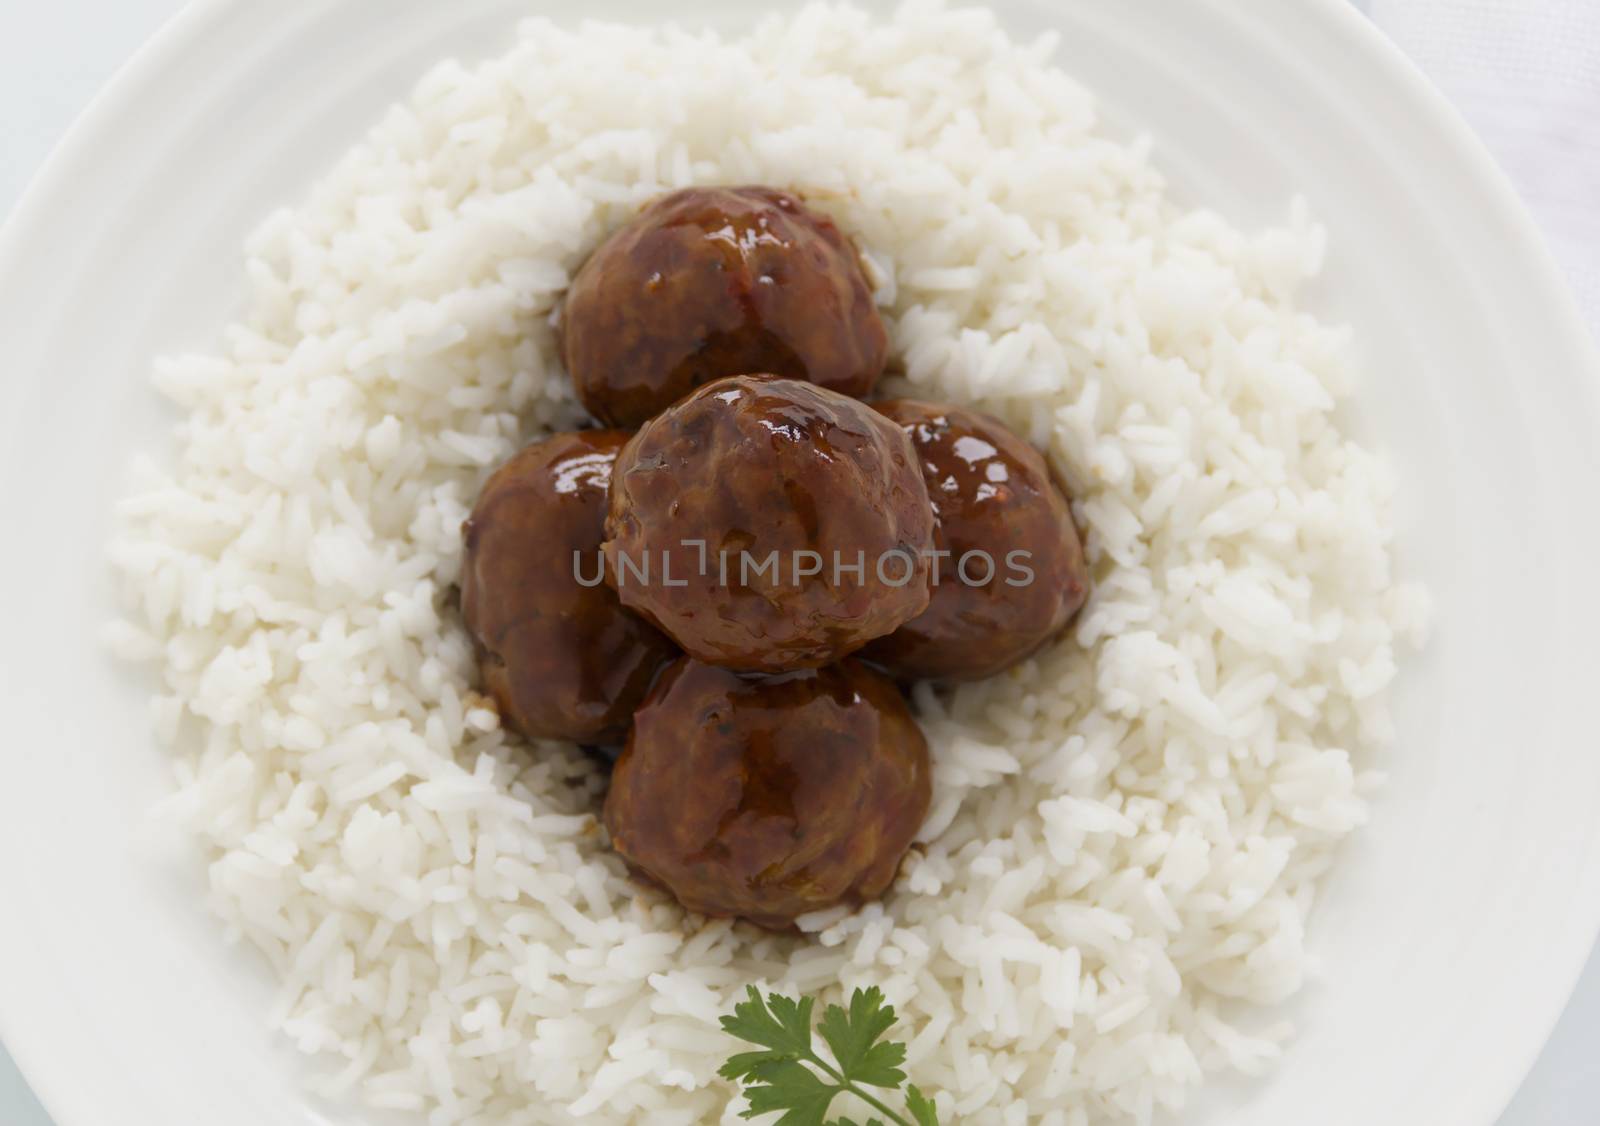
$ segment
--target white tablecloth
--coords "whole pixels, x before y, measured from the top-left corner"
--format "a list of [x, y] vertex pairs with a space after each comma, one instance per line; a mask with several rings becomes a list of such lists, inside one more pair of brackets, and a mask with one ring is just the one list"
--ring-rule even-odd
[[1600, 0], [1366, 0], [1370, 15], [1453, 101], [1488, 144], [1535, 213], [1583, 305], [1592, 329], [1600, 333]]
[[[1459, 106], [1506, 168], [1534, 211], [1581, 299], [1593, 329], [1600, 334], [1600, 0], [1352, 0], [1370, 14]], [[7, 212], [56, 138], [120, 62], [183, 2], [169, 0], [0, 0], [0, 214]], [[1595, 1126], [1600, 1117], [1600, 960], [1595, 958], [1551, 1041], [1501, 1126]], [[7, 1126], [51, 1125], [0, 1047], [0, 1124]]]

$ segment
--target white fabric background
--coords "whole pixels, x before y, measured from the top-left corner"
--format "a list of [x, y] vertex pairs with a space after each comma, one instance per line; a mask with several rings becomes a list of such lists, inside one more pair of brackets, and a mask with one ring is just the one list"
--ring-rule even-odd
[[[1592, 328], [1600, 334], [1600, 0], [1353, 0], [1406, 50], [1464, 113], [1503, 164], [1534, 211], [1584, 306]], [[180, 0], [0, 0], [0, 215], [7, 213], [60, 134], [119, 64], [184, 2]], [[1600, 1121], [1600, 956], [1592, 961], [1560, 1025], [1500, 1126], [1593, 1126]], [[0, 1126], [50, 1126], [49, 1121], [0, 1047]]]
[[1584, 306], [1592, 329], [1600, 330], [1600, 0], [1366, 0], [1370, 15], [1422, 68], [1451, 99], [1489, 145], [1535, 213]]

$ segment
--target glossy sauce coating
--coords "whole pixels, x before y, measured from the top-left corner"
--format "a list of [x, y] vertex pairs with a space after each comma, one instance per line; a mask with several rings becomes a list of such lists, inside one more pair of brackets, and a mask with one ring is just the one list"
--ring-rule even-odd
[[599, 247], [574, 278], [567, 297], [562, 328], [565, 361], [581, 400], [594, 416], [609, 425], [638, 426], [703, 383], [746, 372], [767, 372], [810, 381], [855, 397], [867, 395], [883, 370], [888, 339], [854, 248], [831, 221], [787, 193], [764, 187], [687, 189], [659, 199]]
[[932, 800], [926, 741], [892, 682], [859, 662], [775, 675], [739, 674], [684, 658], [667, 669], [642, 706], [613, 776], [603, 815], [614, 846], [636, 870], [664, 886], [688, 909], [714, 916], [739, 916], [771, 929], [789, 926], [797, 916], [845, 902], [872, 900], [889, 888]]
[[[878, 403], [877, 409], [904, 428], [916, 448], [936, 518], [936, 550], [950, 554], [939, 558], [938, 579], [927, 610], [891, 635], [874, 642], [861, 654], [902, 679], [972, 680], [991, 676], [1022, 660], [1061, 633], [1088, 597], [1088, 574], [1081, 542], [1066, 498], [1039, 451], [997, 421], [974, 411], [947, 405], [901, 400]], [[970, 552], [981, 552], [994, 561], [992, 577], [981, 557], [969, 559], [963, 582], [959, 561]]]
[[934, 517], [909, 438], [898, 427], [866, 405], [810, 384], [764, 376], [738, 376], [705, 386], [640, 429], [618, 458], [606, 528], [606, 575], [625, 604], [656, 624], [689, 654], [705, 662], [732, 668], [771, 672], [829, 664], [919, 614], [928, 604]]
[[663, 664], [677, 654], [674, 646], [646, 623], [624, 609], [608, 585], [582, 586], [574, 573], [574, 552], [581, 553], [580, 573], [586, 581], [597, 576], [610, 477], [615, 460], [629, 435], [620, 431], [588, 431], [558, 435], [525, 448], [489, 479], [464, 529], [466, 546], [461, 593], [462, 613], [477, 650], [483, 681], [508, 725], [526, 736], [598, 743], [621, 740], [635, 708]]

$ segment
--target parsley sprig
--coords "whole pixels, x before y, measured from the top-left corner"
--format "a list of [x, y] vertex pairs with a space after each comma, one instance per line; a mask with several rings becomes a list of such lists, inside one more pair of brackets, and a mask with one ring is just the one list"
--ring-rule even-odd
[[775, 1126], [858, 1126], [848, 1118], [827, 1120], [827, 1110], [837, 1095], [848, 1092], [886, 1117], [869, 1119], [865, 1126], [938, 1126], [935, 1104], [914, 1085], [905, 1086], [906, 1118], [863, 1088], [896, 1089], [905, 1083], [905, 1044], [881, 1039], [897, 1019], [878, 987], [853, 991], [848, 1008], [828, 1005], [816, 1029], [832, 1054], [832, 1064], [813, 1049], [812, 1031], [813, 997], [794, 999], [775, 994], [765, 997], [752, 985], [747, 999], [720, 1021], [727, 1032], [762, 1049], [733, 1055], [718, 1071], [724, 1078], [744, 1084], [748, 1107], [740, 1116], [747, 1119], [783, 1112]]

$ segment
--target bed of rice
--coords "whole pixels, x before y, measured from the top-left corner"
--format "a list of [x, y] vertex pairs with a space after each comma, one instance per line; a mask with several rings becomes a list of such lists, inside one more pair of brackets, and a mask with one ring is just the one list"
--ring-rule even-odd
[[[984, 12], [913, 3], [887, 23], [845, 7], [813, 6], [734, 41], [676, 30], [526, 23], [506, 56], [472, 68], [442, 63], [294, 208], [272, 216], [247, 245], [248, 303], [212, 353], [162, 361], [155, 382], [184, 412], [171, 466], [142, 465], [113, 549], [130, 608], [111, 636], [124, 653], [159, 660], [158, 729], [173, 746], [179, 790], [167, 809], [205, 842], [214, 910], [282, 979], [274, 1022], [321, 1066], [324, 1088], [441, 1123], [729, 1122], [742, 1104], [713, 1071], [735, 1047], [715, 1026], [747, 984], [827, 994], [876, 982], [900, 1010], [914, 1077], [952, 1122], [1073, 1124], [1158, 1118], [1210, 1072], [1266, 1069], [1290, 1029], [1261, 1013], [1314, 975], [1306, 922], [1339, 840], [1362, 823], [1400, 638], [1421, 629], [1422, 599], [1391, 576], [1388, 475], [1378, 458], [1341, 435], [1333, 411], [1352, 388], [1345, 336], [1295, 309], [1295, 288], [1320, 268], [1323, 237], [1295, 207], [1282, 228], [1251, 234], [1172, 203], [1145, 147], [1098, 135], [1094, 99], [1052, 64], [1053, 43], [1013, 44]], [[894, 891], [880, 904], [805, 920], [802, 938], [694, 918], [628, 880], [595, 821], [605, 776], [576, 748], [509, 739], [480, 695], [454, 600], [462, 521], [489, 470], [531, 438], [581, 421], [549, 327], [571, 273], [609, 229], [663, 189], [744, 181], [795, 187], [857, 235], [875, 267], [905, 391], [981, 405], [1045, 447], [1075, 491], [1098, 583], [1069, 640], [994, 681], [915, 698], [937, 761], [934, 808]]]

